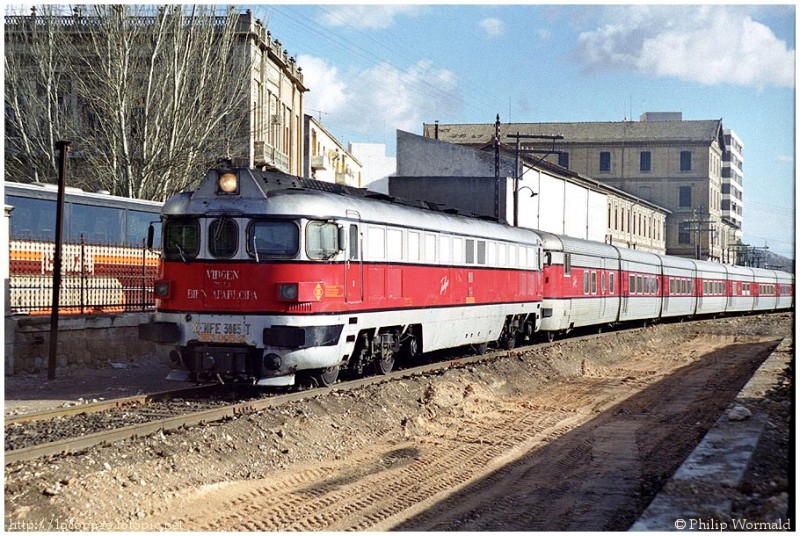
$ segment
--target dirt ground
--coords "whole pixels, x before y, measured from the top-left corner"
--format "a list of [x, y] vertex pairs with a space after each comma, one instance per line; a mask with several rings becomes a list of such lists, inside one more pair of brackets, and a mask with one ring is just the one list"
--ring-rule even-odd
[[[613, 333], [589, 340], [567, 340], [548, 347], [534, 346], [502, 353], [502, 357], [429, 376], [388, 382], [351, 391], [333, 391], [275, 409], [219, 423], [115, 444], [74, 455], [5, 467], [5, 529], [10, 530], [277, 530], [281, 531], [490, 530], [627, 530], [781, 339], [792, 336], [794, 315], [784, 314], [665, 325]], [[790, 490], [791, 371], [785, 382], [762, 402], [770, 420], [742, 489], [730, 490], [737, 512], [752, 518], [772, 516], [787, 503]]]

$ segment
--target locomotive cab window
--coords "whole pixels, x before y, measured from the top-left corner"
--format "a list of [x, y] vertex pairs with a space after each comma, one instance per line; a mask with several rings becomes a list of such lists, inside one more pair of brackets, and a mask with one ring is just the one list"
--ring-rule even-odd
[[292, 258], [297, 255], [299, 248], [299, 229], [296, 223], [289, 221], [255, 221], [250, 224], [247, 234], [247, 250], [249, 255], [259, 260], [263, 258]]
[[195, 219], [171, 219], [166, 221], [164, 228], [164, 241], [163, 255], [166, 260], [182, 260], [185, 262], [196, 257], [199, 251], [200, 239], [200, 229], [199, 222]]
[[339, 252], [338, 241], [338, 226], [330, 222], [308, 222], [306, 229], [306, 253], [310, 259], [325, 260], [333, 257]]
[[217, 258], [230, 258], [234, 256], [238, 250], [239, 232], [238, 224], [231, 218], [221, 218], [212, 221], [209, 226], [208, 247], [210, 255]]

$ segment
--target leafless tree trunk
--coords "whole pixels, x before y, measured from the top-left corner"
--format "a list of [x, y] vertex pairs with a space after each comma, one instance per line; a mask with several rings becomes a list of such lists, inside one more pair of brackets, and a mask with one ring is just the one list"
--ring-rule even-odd
[[[248, 94], [251, 75], [250, 49], [246, 34], [237, 32], [240, 15], [230, 10], [217, 17], [218, 6], [137, 6], [91, 5], [89, 13], [81, 14], [82, 28], [68, 36], [64, 49], [68, 57], [61, 68], [68, 70], [79, 103], [81, 128], [73, 146], [81, 161], [82, 174], [92, 178], [92, 187], [106, 189], [118, 195], [162, 200], [196, 180], [211, 165], [230, 154], [231, 148], [246, 144], [249, 137], [241, 128], [248, 114]], [[20, 105], [19, 114], [23, 117], [30, 112]], [[46, 49], [52, 47], [48, 41], [39, 45]]]
[[21, 17], [12, 39], [6, 39], [4, 64], [5, 74], [5, 161], [6, 177], [23, 182], [56, 181], [57, 169], [55, 142], [59, 140], [68, 140], [75, 134], [71, 103], [72, 93], [70, 73], [64, 70], [68, 42], [62, 28], [57, 23], [64, 17], [56, 16], [53, 6], [43, 6], [37, 15]]

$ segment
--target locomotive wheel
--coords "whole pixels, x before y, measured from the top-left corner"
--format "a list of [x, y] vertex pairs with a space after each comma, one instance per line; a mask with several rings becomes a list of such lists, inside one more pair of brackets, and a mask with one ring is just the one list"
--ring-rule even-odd
[[334, 366], [320, 371], [315, 374], [314, 377], [319, 384], [320, 387], [328, 387], [334, 384], [337, 380], [339, 375], [340, 367], [338, 366]]
[[501, 347], [506, 350], [511, 350], [516, 347], [517, 339], [516, 335], [510, 334], [502, 336], [499, 342]]
[[391, 351], [381, 355], [374, 361], [374, 366], [376, 373], [383, 375], [389, 374], [392, 370], [395, 362], [394, 355]]
[[474, 351], [475, 351], [477, 355], [482, 355], [486, 353], [488, 349], [488, 344], [489, 343], [486, 342], [478, 344], [473, 344], [472, 347]]
[[554, 342], [554, 341], [556, 337], [556, 333], [553, 331], [547, 331], [546, 334], [546, 340], [551, 343]]
[[419, 342], [415, 336], [411, 336], [405, 341], [401, 344], [400, 359], [404, 362], [409, 362], [411, 359], [419, 354]]

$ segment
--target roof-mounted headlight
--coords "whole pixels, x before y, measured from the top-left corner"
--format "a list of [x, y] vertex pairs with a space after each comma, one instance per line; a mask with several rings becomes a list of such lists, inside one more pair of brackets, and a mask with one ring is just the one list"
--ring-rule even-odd
[[238, 177], [236, 173], [230, 172], [225, 172], [220, 175], [218, 179], [218, 194], [237, 194], [239, 189]]

